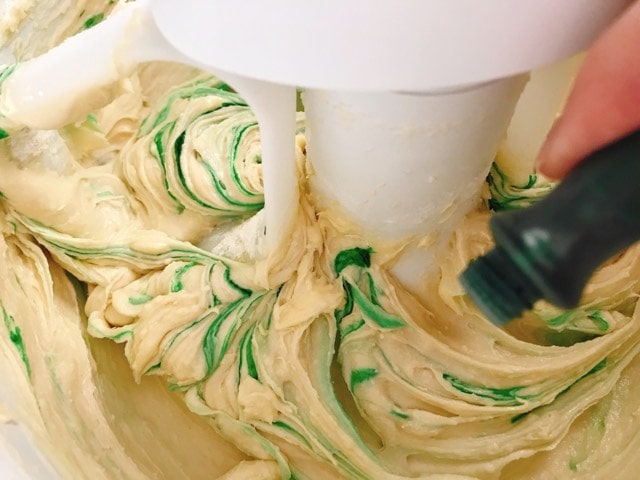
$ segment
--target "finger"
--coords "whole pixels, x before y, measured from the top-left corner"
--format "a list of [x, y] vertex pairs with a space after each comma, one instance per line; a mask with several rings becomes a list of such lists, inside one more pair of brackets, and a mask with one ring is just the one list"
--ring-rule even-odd
[[589, 50], [568, 99], [563, 113], [550, 132], [539, 154], [538, 161], [539, 170], [544, 174], [553, 178], [561, 178], [582, 159], [594, 151], [640, 127], [640, 0], [634, 3], [614, 24], [599, 37]]

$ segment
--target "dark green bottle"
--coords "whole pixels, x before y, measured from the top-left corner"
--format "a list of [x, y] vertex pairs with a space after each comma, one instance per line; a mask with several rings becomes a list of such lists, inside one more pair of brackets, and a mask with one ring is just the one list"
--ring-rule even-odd
[[472, 261], [461, 276], [461, 282], [470, 296], [482, 311], [495, 323], [501, 325], [529, 310], [535, 301], [542, 299], [563, 308], [573, 308], [577, 306], [584, 288], [592, 273], [604, 262], [640, 239], [640, 129], [598, 151], [578, 164], [548, 196], [528, 208], [496, 214], [489, 220], [496, 247], [487, 254]]

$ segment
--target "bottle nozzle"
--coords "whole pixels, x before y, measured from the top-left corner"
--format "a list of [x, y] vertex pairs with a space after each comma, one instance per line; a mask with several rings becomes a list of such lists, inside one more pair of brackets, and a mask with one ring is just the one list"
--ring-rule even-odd
[[461, 282], [467, 292], [474, 302], [491, 321], [498, 325], [503, 325], [511, 320], [520, 316], [525, 310], [529, 310], [535, 301], [542, 297], [541, 292], [518, 266], [505, 249], [497, 247], [487, 254], [472, 261], [460, 277]]

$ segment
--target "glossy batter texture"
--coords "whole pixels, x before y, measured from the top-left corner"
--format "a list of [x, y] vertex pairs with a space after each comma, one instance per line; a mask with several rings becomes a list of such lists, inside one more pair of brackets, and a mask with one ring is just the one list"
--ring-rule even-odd
[[[604, 266], [591, 281], [580, 309], [564, 313], [542, 303], [529, 315], [502, 331], [483, 318], [465, 296], [456, 278], [469, 260], [492, 247], [485, 223], [493, 210], [521, 207], [540, 198], [554, 186], [533, 174], [525, 185], [514, 185], [501, 166], [510, 160], [499, 157], [490, 174], [483, 202], [457, 229], [426, 298], [415, 298], [388, 273], [398, 249], [364, 235], [337, 211], [316, 209], [305, 158], [304, 116], [300, 113], [297, 152], [301, 198], [294, 227], [283, 246], [267, 255], [260, 247], [264, 226], [259, 129], [249, 107], [226, 83], [184, 66], [151, 63], [118, 84], [113, 102], [80, 122], [55, 131], [34, 131], [7, 123], [0, 145], [0, 304], [4, 326], [0, 325], [0, 366], [7, 388], [19, 399], [20, 408], [10, 414], [27, 425], [43, 450], [65, 478], [394, 479], [632, 479], [638, 467], [640, 388], [640, 325], [636, 310], [639, 289], [640, 251], [636, 246]], [[9, 37], [19, 58], [27, 58], [110, 13], [111, 2], [40, 2], [37, 7], [61, 12], [32, 31], [28, 20], [17, 20]]]

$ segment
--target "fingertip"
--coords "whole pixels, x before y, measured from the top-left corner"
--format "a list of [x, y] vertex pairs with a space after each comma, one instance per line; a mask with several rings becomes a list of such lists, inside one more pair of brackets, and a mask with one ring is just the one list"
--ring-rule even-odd
[[569, 169], [566, 164], [571, 161], [571, 152], [565, 125], [564, 127], [563, 117], [559, 117], [550, 130], [538, 154], [536, 161], [536, 170], [548, 177], [554, 179], [562, 178]]
[[636, 47], [640, 38], [640, 0], [634, 5], [596, 41], [588, 53], [574, 83], [563, 112], [550, 131], [538, 155], [536, 165], [539, 172], [551, 178], [561, 179], [576, 165], [590, 154], [626, 134], [640, 127], [640, 110], [637, 105], [640, 100], [640, 56]]
[[552, 179], [560, 179], [567, 173], [567, 169], [564, 163], [557, 161], [557, 157], [542, 150], [536, 161], [536, 171], [537, 171], [546, 177]]

